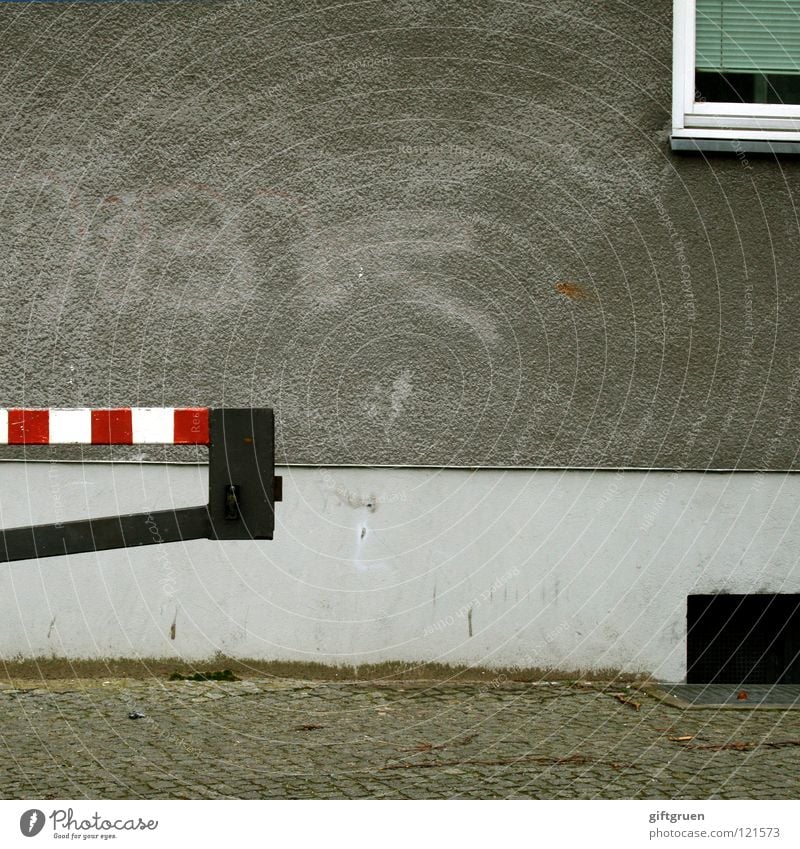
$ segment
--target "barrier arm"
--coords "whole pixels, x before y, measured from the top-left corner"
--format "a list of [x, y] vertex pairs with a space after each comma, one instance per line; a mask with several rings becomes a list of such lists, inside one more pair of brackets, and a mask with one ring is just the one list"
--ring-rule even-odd
[[18, 445], [39, 444], [196, 444], [208, 446], [209, 468], [209, 500], [207, 505], [0, 530], [0, 563], [95, 551], [199, 539], [224, 540], [273, 539], [275, 502], [281, 500], [281, 478], [274, 475], [274, 415], [269, 408], [123, 408], [66, 410], [16, 409], [0, 410], [0, 444]]

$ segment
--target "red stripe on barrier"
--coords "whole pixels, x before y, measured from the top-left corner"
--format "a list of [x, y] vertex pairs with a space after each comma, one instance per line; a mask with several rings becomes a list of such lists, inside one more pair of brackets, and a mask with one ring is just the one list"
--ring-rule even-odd
[[91, 444], [132, 444], [132, 415], [130, 408], [91, 410]]
[[209, 421], [207, 408], [187, 408], [174, 410], [174, 444], [198, 444], [207, 445], [209, 441]]
[[49, 444], [49, 410], [8, 409], [8, 444]]

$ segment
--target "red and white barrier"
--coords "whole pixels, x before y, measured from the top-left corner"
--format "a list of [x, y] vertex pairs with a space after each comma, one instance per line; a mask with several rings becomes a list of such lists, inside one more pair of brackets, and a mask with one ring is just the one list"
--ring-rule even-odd
[[0, 444], [18, 445], [25, 444], [198, 444], [209, 445], [208, 408], [128, 408], [106, 409], [14, 409], [0, 409]]

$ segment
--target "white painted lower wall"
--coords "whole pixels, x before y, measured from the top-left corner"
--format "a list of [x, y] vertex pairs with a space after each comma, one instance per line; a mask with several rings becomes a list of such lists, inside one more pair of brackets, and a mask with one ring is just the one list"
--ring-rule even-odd
[[[284, 489], [274, 541], [223, 543], [200, 541], [0, 565], [0, 657], [53, 655], [72, 658], [177, 657], [201, 661], [218, 652], [245, 658], [312, 661], [347, 665], [397, 660], [502, 666], [615, 667], [678, 682], [685, 677], [686, 596], [694, 593], [800, 592], [800, 475], [745, 473], [393, 469], [283, 467]], [[207, 468], [200, 466], [0, 462], [0, 522], [3, 527], [206, 503]]]

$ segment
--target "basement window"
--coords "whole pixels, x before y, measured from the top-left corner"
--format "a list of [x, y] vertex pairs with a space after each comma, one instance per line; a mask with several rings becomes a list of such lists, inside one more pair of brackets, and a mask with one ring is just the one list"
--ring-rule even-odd
[[800, 152], [800, 0], [674, 0], [672, 149], [677, 150], [717, 150], [738, 152]]
[[753, 594], [749, 595], [718, 594], [687, 596], [687, 684], [800, 684], [800, 594]]

